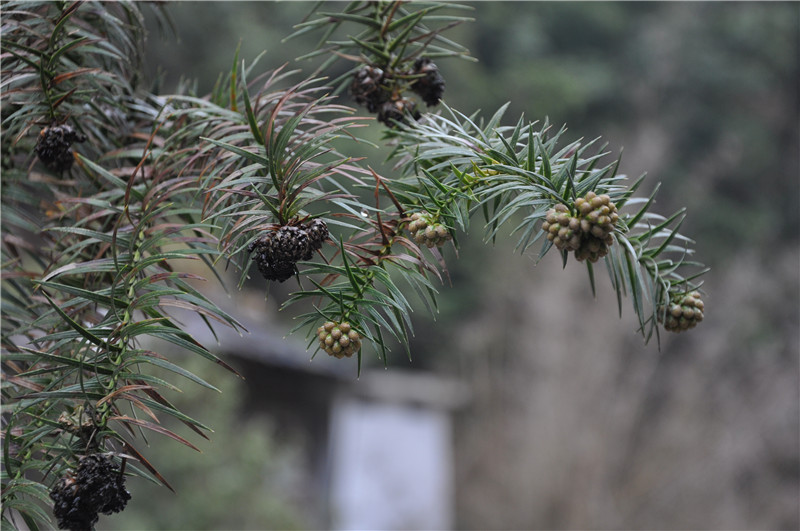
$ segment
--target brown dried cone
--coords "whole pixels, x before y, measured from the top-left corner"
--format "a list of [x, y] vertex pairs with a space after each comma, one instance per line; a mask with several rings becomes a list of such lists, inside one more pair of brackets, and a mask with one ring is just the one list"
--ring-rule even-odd
[[265, 235], [249, 244], [248, 249], [262, 274], [267, 280], [275, 280], [282, 282], [291, 277], [296, 271], [295, 262], [302, 260], [309, 260], [313, 257], [313, 253], [320, 248], [329, 235], [327, 226], [323, 220], [315, 219], [307, 225], [297, 224], [289, 224], [270, 231]]
[[73, 153], [70, 149], [71, 145], [76, 142], [84, 142], [87, 138], [67, 124], [53, 125], [46, 127], [40, 132], [35, 151], [39, 159], [45, 166], [54, 171], [62, 172], [70, 169], [74, 161]]
[[357, 71], [354, 75], [350, 88], [351, 94], [357, 104], [365, 106], [369, 112], [373, 113], [377, 112], [381, 104], [385, 102], [389, 99], [389, 92], [381, 86], [386, 76], [383, 70], [377, 67], [367, 65]]
[[274, 235], [272, 239], [271, 251], [275, 260], [280, 260], [292, 262], [296, 262], [307, 256], [311, 247], [310, 239], [306, 230], [302, 226], [286, 225], [279, 228]]
[[430, 213], [424, 211], [412, 214], [408, 229], [416, 243], [427, 246], [429, 248], [436, 247], [440, 247], [452, 239], [452, 236], [444, 225], [436, 222], [434, 218]]
[[54, 503], [54, 514], [58, 520], [59, 529], [80, 530], [91, 530], [99, 518], [98, 513], [109, 514], [119, 512], [125, 508], [132, 495], [125, 489], [125, 477], [108, 456], [93, 454], [81, 458], [76, 474], [70, 471], [56, 483], [49, 494]]
[[347, 322], [337, 323], [329, 320], [317, 329], [317, 336], [319, 340], [320, 348], [330, 355], [337, 358], [350, 357], [361, 348], [361, 335]]
[[421, 115], [416, 109], [416, 102], [410, 99], [398, 97], [384, 103], [379, 106], [377, 120], [390, 127], [394, 127], [396, 122], [407, 123], [407, 118], [410, 116], [415, 120], [419, 119]]
[[81, 507], [79, 503], [80, 497], [79, 490], [79, 486], [74, 478], [74, 474], [70, 471], [57, 482], [50, 491], [50, 497], [53, 501], [53, 511], [54, 515], [57, 519], [59, 529], [78, 530], [91, 530], [94, 524], [100, 519], [97, 511], [86, 510]]
[[329, 236], [329, 231], [326, 223], [320, 219], [314, 219], [305, 226], [310, 242], [310, 252], [302, 259], [309, 260], [312, 258], [314, 252], [321, 248], [325, 240], [327, 240]]
[[670, 302], [667, 307], [666, 316], [659, 314], [659, 320], [663, 319], [663, 323], [666, 330], [674, 332], [681, 332], [695, 327], [704, 317], [704, 304], [698, 291], [691, 291], [693, 292], [681, 294], [677, 293], [672, 294]]
[[433, 106], [439, 103], [444, 92], [445, 86], [445, 81], [440, 73], [436, 64], [428, 57], [420, 57], [415, 62], [412, 74], [422, 76], [414, 80], [411, 85], [412, 90], [419, 95], [428, 106]]
[[307, 254], [309, 247], [308, 236], [306, 232], [294, 226], [283, 226], [275, 230], [271, 231], [249, 245], [248, 250], [252, 255], [262, 275], [268, 280], [276, 280], [282, 283], [295, 273], [295, 263]]

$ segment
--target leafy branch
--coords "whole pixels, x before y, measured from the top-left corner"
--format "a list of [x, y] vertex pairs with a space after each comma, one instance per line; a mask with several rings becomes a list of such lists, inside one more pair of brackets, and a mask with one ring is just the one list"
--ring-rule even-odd
[[[327, 59], [317, 68], [317, 72], [328, 72], [340, 60], [375, 65], [387, 70], [400, 70], [424, 54], [432, 58], [458, 57], [469, 58], [467, 50], [459, 44], [443, 36], [444, 32], [471, 19], [467, 17], [439, 13], [443, 10], [470, 10], [469, 6], [454, 3], [397, 1], [365, 2], [349, 2], [341, 12], [322, 10], [324, 3], [317, 3], [306, 20], [295, 26], [295, 32], [285, 38], [284, 42], [308, 33], [322, 31], [322, 36], [313, 51], [297, 58], [298, 62], [328, 55]], [[355, 70], [351, 69], [331, 81], [336, 94], [341, 93], [347, 85]]]
[[[209, 428], [176, 409], [162, 393], [179, 387], [155, 374], [165, 370], [209, 388], [215, 387], [152, 350], [162, 340], [231, 369], [180, 328], [171, 312], [193, 312], [207, 321], [240, 326], [191, 285], [201, 277], [177, 267], [188, 259], [209, 258], [218, 254], [213, 225], [201, 221], [202, 207], [193, 201], [198, 194], [196, 177], [175, 171], [193, 155], [173, 132], [178, 122], [155, 125], [163, 102], [135, 89], [144, 19], [135, 4], [106, 5], [80, 2], [69, 4], [5, 3], [4, 8], [4, 67], [3, 118], [3, 292], [2, 319], [3, 381], [3, 524], [17, 514], [31, 530], [49, 520], [40, 503], [53, 503], [60, 528], [88, 528], [103, 514], [120, 511], [127, 501], [123, 473], [135, 474], [169, 486], [166, 480], [136, 447], [136, 440], [154, 432], [195, 448], [186, 438], [160, 424], [163, 416], [172, 417], [202, 437]], [[107, 479], [114, 503], [86, 505], [95, 495], [87, 491], [99, 475]], [[72, 151], [73, 142], [81, 142], [80, 153]]]
[[449, 117], [430, 115], [399, 130], [386, 133], [395, 146], [392, 156], [402, 174], [398, 184], [412, 190], [416, 181], [422, 181], [428, 197], [408, 195], [409, 204], [422, 208], [448, 210], [448, 219], [455, 220], [463, 230], [467, 230], [469, 217], [479, 212], [484, 216], [486, 240], [494, 240], [501, 227], [512, 221], [518, 223], [510, 232], [518, 235], [517, 249], [524, 252], [538, 241], [542, 241], [539, 260], [553, 247], [553, 233], [547, 238], [551, 217], [560, 210], [569, 218], [579, 219], [578, 205], [588, 197], [605, 196], [615, 210], [628, 206], [637, 209], [620, 214], [602, 247], [607, 254], [592, 257], [575, 249], [559, 248], [565, 264], [571, 249], [579, 261], [585, 261], [593, 292], [595, 288], [594, 263], [604, 255], [611, 283], [617, 294], [620, 313], [622, 296], [630, 295], [643, 334], [647, 340], [658, 331], [657, 322], [663, 322], [671, 299], [699, 289], [701, 275], [707, 271], [701, 264], [688, 259], [693, 255], [692, 241], [678, 232], [685, 214], [682, 210], [669, 217], [650, 212], [657, 189], [647, 198], [635, 197], [644, 175], [628, 186], [626, 177], [618, 174], [619, 158], [603, 165], [605, 145], [595, 150], [596, 140], [583, 144], [578, 141], [562, 146], [557, 145], [566, 128], [553, 133], [548, 123], [539, 128], [521, 118], [515, 126], [500, 126], [505, 105], [485, 124], [446, 107]]
[[[418, 246], [399, 235], [399, 226], [407, 218], [396, 201], [388, 211], [378, 202], [389, 188], [379, 175], [358, 165], [358, 161], [340, 154], [332, 147], [336, 141], [353, 139], [350, 131], [364, 120], [348, 116], [352, 110], [330, 103], [324, 87], [314, 80], [304, 80], [283, 91], [273, 87], [280, 76], [279, 70], [264, 76], [264, 83], [255, 96], [250, 96], [249, 69], [243, 65], [232, 69], [231, 78], [235, 76], [240, 112], [231, 114], [210, 102], [174, 100], [191, 106], [200, 104], [207, 114], [215, 117], [203, 137], [210, 149], [197, 168], [203, 179], [205, 218], [219, 228], [221, 254], [241, 268], [240, 286], [248, 276], [251, 263], [255, 263], [267, 280], [284, 281], [293, 276], [310, 278], [315, 289], [302, 289], [291, 296], [286, 305], [313, 298], [314, 311], [300, 316], [300, 328], [325, 320], [348, 323], [357, 334], [375, 343], [386, 358], [385, 331], [407, 346], [411, 306], [386, 270], [391, 263], [429, 300], [435, 291], [426, 275], [437, 270], [425, 261]], [[369, 181], [374, 180], [375, 207], [367, 204], [364, 191], [371, 188]], [[392, 254], [392, 245], [399, 242], [407, 247], [404, 253]], [[321, 261], [310, 262], [315, 252]], [[326, 248], [321, 244], [330, 238], [330, 243]]]
[[[3, 521], [17, 513], [30, 529], [50, 520], [41, 505], [52, 503], [60, 528], [90, 528], [101, 514], [117, 512], [127, 504], [126, 473], [170, 485], [136, 447], [154, 432], [196, 449], [190, 440], [160, 423], [170, 417], [203, 438], [210, 428], [173, 407], [163, 392], [180, 388], [163, 373], [212, 389], [217, 388], [156, 351], [165, 341], [235, 372], [183, 329], [178, 317], [189, 311], [209, 325], [241, 326], [195, 287], [202, 279], [186, 261], [200, 262], [222, 280], [216, 266], [223, 261], [238, 268], [240, 288], [255, 267], [268, 282], [294, 279], [298, 285], [281, 307], [299, 307], [295, 331], [305, 330], [310, 345], [337, 358], [356, 356], [360, 372], [366, 344], [385, 362], [393, 342], [407, 348], [413, 331], [411, 315], [420, 302], [436, 312], [438, 284], [448, 276], [441, 248], [469, 235], [474, 215], [482, 217], [484, 241], [492, 242], [506, 230], [517, 237], [516, 249], [523, 254], [539, 242], [539, 260], [555, 247], [565, 265], [571, 256], [586, 265], [592, 291], [596, 285], [596, 264], [603, 260], [622, 313], [622, 299], [629, 296], [645, 341], [659, 335], [659, 323], [672, 332], [691, 328], [703, 319], [702, 275], [708, 270], [693, 260], [693, 241], [680, 233], [684, 210], [667, 217], [651, 211], [656, 194], [637, 196], [643, 176], [630, 183], [599, 141], [563, 143], [564, 131], [519, 118], [514, 125], [503, 125], [505, 105], [486, 121], [443, 105], [438, 113], [421, 113], [417, 98], [431, 108], [442, 103], [446, 83], [432, 59], [466, 56], [466, 50], [441, 34], [468, 19], [448, 12], [465, 8], [452, 3], [351, 2], [338, 12], [316, 9], [292, 36], [322, 30], [319, 45], [301, 60], [328, 56], [310, 78], [283, 67], [257, 73], [258, 58], [248, 65], [236, 57], [209, 96], [152, 94], [138, 87], [143, 18], [137, 3], [5, 3], [4, 10], [2, 325], [3, 375]], [[345, 90], [386, 126], [385, 142], [394, 175], [381, 176], [362, 160], [345, 154], [367, 121], [337, 99]], [[89, 506], [88, 477], [101, 477], [112, 498]], [[340, 59], [353, 66], [331, 81], [322, 76]]]

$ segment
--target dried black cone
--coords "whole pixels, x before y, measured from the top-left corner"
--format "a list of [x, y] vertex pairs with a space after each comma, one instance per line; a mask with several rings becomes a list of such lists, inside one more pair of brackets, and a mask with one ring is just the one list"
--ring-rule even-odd
[[280, 228], [273, 236], [271, 246], [272, 257], [274, 261], [296, 262], [307, 256], [310, 249], [310, 240], [306, 231], [302, 227], [287, 225]]
[[406, 123], [409, 116], [415, 120], [419, 119], [421, 115], [416, 108], [416, 103], [412, 100], [405, 98], [398, 98], [386, 102], [381, 105], [379, 109], [377, 119], [381, 122], [390, 127], [394, 127], [397, 122]]
[[283, 227], [279, 230], [269, 232], [261, 238], [251, 243], [248, 247], [248, 251], [253, 255], [253, 259], [256, 263], [261, 274], [268, 280], [275, 280], [283, 282], [295, 274], [295, 260], [288, 260], [278, 252], [281, 247], [286, 247], [286, 242], [285, 233], [280, 235], [284, 237], [279, 237], [279, 233]]
[[70, 147], [74, 142], [84, 142], [87, 138], [67, 124], [55, 125], [44, 128], [40, 133], [35, 150], [38, 157], [46, 167], [54, 171], [63, 172], [70, 169], [74, 161], [74, 157]]
[[429, 57], [420, 57], [415, 61], [413, 74], [422, 75], [414, 81], [411, 86], [412, 90], [419, 95], [428, 106], [433, 106], [438, 104], [443, 95], [445, 87], [445, 81], [436, 64]]
[[325, 222], [320, 219], [315, 219], [309, 223], [306, 228], [310, 241], [310, 251], [307, 257], [302, 258], [305, 260], [310, 260], [314, 252], [320, 249], [325, 240], [327, 240], [329, 236], [329, 231]]
[[99, 519], [99, 513], [110, 514], [122, 511], [132, 497], [125, 487], [125, 478], [110, 458], [99, 454], [87, 455], [81, 459], [76, 473], [69, 472], [51, 489], [50, 496], [54, 503], [54, 514], [58, 520], [58, 528], [73, 531], [90, 530]]
[[377, 67], [369, 66], [365, 66], [355, 73], [350, 89], [352, 95], [356, 103], [366, 107], [369, 112], [373, 113], [377, 112], [381, 104], [388, 100], [389, 96], [388, 91], [381, 87], [384, 80], [385, 75], [383, 70]]
[[329, 235], [327, 226], [323, 220], [315, 219], [307, 225], [297, 224], [288, 224], [271, 231], [262, 237], [252, 242], [248, 248], [262, 275], [268, 280], [276, 280], [282, 283], [296, 273], [296, 262], [303, 260], [309, 260], [313, 257], [313, 253], [320, 248]]

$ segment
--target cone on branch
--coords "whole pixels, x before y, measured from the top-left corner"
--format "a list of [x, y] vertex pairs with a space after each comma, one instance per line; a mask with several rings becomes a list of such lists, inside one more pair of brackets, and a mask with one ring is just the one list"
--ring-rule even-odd
[[328, 321], [317, 329], [317, 334], [320, 348], [329, 355], [340, 359], [344, 357], [350, 357], [361, 348], [361, 337], [359, 333], [353, 329], [350, 323], [346, 322], [337, 323], [333, 321]]
[[666, 315], [659, 313], [659, 321], [663, 322], [665, 329], [672, 332], [681, 332], [695, 327], [704, 317], [704, 303], [698, 290], [687, 293], [673, 293], [671, 297], [666, 309]]
[[411, 87], [414, 92], [420, 96], [427, 106], [434, 106], [439, 103], [443, 95], [445, 87], [445, 81], [436, 64], [429, 57], [420, 57], [415, 62], [411, 74], [420, 76], [411, 83]]
[[574, 251], [580, 247], [581, 234], [580, 221], [577, 217], [570, 214], [568, 207], [560, 203], [546, 213], [545, 221], [542, 226], [548, 240], [552, 242], [559, 250]]
[[397, 122], [406, 123], [409, 117], [415, 120], [419, 119], [421, 115], [417, 109], [417, 105], [415, 101], [404, 97], [396, 97], [380, 105], [377, 118], [381, 122], [390, 127], [394, 127]]
[[365, 106], [370, 113], [374, 113], [378, 111], [382, 103], [388, 101], [390, 93], [383, 85], [385, 77], [384, 70], [375, 66], [366, 65], [360, 69], [354, 74], [350, 89], [351, 94], [355, 102], [360, 105]]
[[547, 212], [542, 227], [548, 240], [552, 242], [561, 251], [575, 251], [575, 258], [580, 261], [588, 260], [593, 263], [597, 261], [608, 253], [608, 248], [614, 241], [612, 234], [619, 218], [616, 205], [610, 201], [610, 197], [606, 194], [599, 195], [590, 190], [584, 197], [577, 198], [573, 204], [573, 212], [566, 204], [559, 203]]
[[314, 252], [321, 249], [322, 245], [329, 235], [326, 223], [320, 219], [315, 219], [307, 224], [303, 224], [296, 221], [269, 231], [265, 235], [249, 244], [247, 249], [251, 254], [260, 272], [265, 279], [283, 282], [295, 274], [297, 261], [310, 260]]
[[86, 137], [67, 124], [47, 126], [40, 132], [35, 150], [38, 158], [48, 169], [61, 173], [70, 169], [74, 161], [74, 155], [70, 148], [73, 143], [78, 142], [84, 142]]
[[413, 213], [408, 228], [412, 238], [416, 243], [427, 246], [429, 248], [440, 247], [452, 239], [452, 236], [446, 227], [442, 224], [437, 222], [434, 216], [426, 211]]
[[[418, 120], [422, 114], [417, 110], [417, 101], [404, 95], [409, 89], [420, 97], [427, 106], [433, 106], [439, 103], [444, 92], [445, 82], [437, 66], [430, 58], [420, 57], [414, 63], [413, 68], [395, 74], [391, 69], [385, 70], [377, 66], [366, 65], [354, 72], [350, 87], [350, 93], [356, 103], [365, 107], [371, 113], [376, 113], [378, 121], [390, 127], [395, 127], [395, 122], [406, 123], [409, 118]], [[410, 83], [405, 80], [411, 78]]]
[[99, 454], [92, 454], [81, 458], [76, 472], [68, 471], [51, 490], [50, 497], [54, 503], [53, 511], [58, 521], [59, 528], [74, 531], [90, 531], [99, 519], [99, 513], [110, 514], [122, 511], [132, 497], [125, 487], [125, 476], [109, 457]]

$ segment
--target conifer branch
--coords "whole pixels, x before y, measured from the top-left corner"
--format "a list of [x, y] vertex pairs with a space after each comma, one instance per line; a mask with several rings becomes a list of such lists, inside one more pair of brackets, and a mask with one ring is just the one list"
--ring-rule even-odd
[[[351, 2], [340, 11], [315, 10], [292, 36], [321, 31], [319, 45], [302, 59], [323, 59], [314, 75], [305, 78], [285, 66], [260, 73], [237, 57], [209, 96], [151, 94], [139, 86], [144, 21], [138, 3], [4, 3], [2, 326], [3, 374], [3, 522], [15, 510], [31, 529], [50, 520], [40, 505], [53, 503], [60, 528], [91, 528], [99, 514], [120, 511], [127, 502], [124, 471], [170, 486], [134, 444], [155, 432], [195, 449], [190, 440], [158, 423], [166, 414], [203, 437], [209, 428], [175, 408], [161, 393], [185, 379], [212, 390], [216, 387], [151, 349], [161, 340], [234, 371], [184, 330], [174, 312], [192, 312], [209, 325], [242, 326], [192, 285], [202, 277], [178, 267], [185, 258], [203, 262], [215, 276], [220, 260], [238, 267], [240, 288], [255, 269], [269, 282], [298, 282], [281, 308], [298, 308], [296, 331], [305, 331], [311, 345], [336, 358], [356, 356], [359, 372], [366, 346], [385, 362], [394, 343], [409, 351], [413, 310], [421, 303], [436, 312], [438, 284], [448, 276], [441, 248], [476, 233], [472, 219], [482, 218], [484, 241], [493, 242], [507, 232], [515, 236], [520, 254], [539, 244], [539, 260], [555, 247], [565, 265], [571, 256], [586, 265], [592, 291], [598, 262], [603, 261], [622, 313], [622, 298], [629, 298], [646, 342], [661, 331], [689, 330], [703, 319], [702, 276], [708, 269], [694, 260], [693, 241], [680, 233], [684, 210], [667, 217], [651, 211], [655, 196], [637, 196], [644, 177], [629, 182], [599, 140], [563, 142], [565, 130], [519, 118], [513, 126], [504, 124], [505, 105], [487, 120], [441, 105], [446, 83], [433, 59], [468, 56], [465, 48], [442, 36], [445, 31], [470, 19], [449, 13], [465, 6], [435, 2]], [[346, 152], [366, 121], [340, 102], [345, 91], [386, 127], [384, 140], [395, 175], [383, 176]], [[113, 504], [72, 510], [84, 474], [101, 474], [115, 493]], [[335, 80], [322, 79], [334, 63], [344, 60], [353, 65]], [[154, 369], [169, 371], [179, 382], [154, 375]]]

